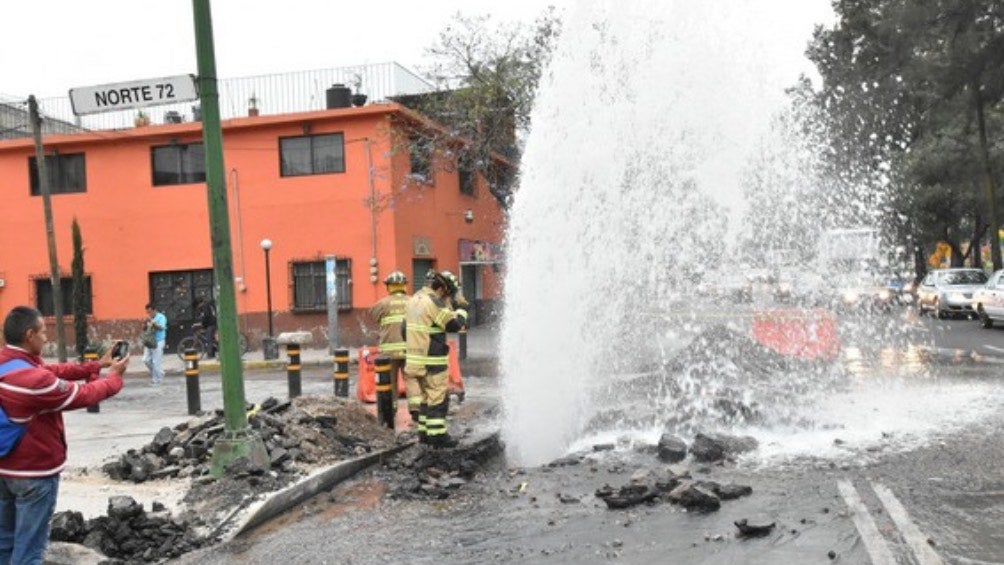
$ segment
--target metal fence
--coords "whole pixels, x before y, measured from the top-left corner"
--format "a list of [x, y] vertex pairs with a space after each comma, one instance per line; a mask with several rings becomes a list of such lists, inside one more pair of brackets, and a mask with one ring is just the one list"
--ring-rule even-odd
[[[277, 114], [325, 109], [326, 101], [325, 91], [334, 84], [344, 84], [357, 93], [366, 94], [370, 102], [384, 100], [392, 96], [429, 92], [434, 89], [431, 84], [398, 63], [385, 63], [224, 79], [218, 82], [221, 119], [248, 115], [249, 108], [253, 103], [261, 114]], [[39, 99], [40, 111], [48, 121], [63, 122], [66, 127], [60, 127], [56, 131], [67, 131], [74, 126], [84, 130], [120, 129], [133, 127], [137, 110], [127, 110], [82, 116], [74, 116], [68, 96]], [[189, 121], [201, 119], [198, 103], [180, 103], [149, 108], [143, 111], [155, 124], [171, 121]], [[6, 131], [11, 138], [31, 129], [20, 126], [28, 121], [14, 112], [10, 113], [11, 123], [6, 123], [5, 112], [0, 112], [0, 132]], [[0, 106], [21, 107], [24, 103], [9, 96], [0, 96]]]

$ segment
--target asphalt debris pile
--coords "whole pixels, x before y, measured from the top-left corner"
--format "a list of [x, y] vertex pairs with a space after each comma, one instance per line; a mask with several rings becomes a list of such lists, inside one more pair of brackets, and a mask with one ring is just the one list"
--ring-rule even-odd
[[85, 520], [80, 512], [66, 511], [55, 514], [52, 520], [50, 539], [54, 542], [80, 544], [105, 556], [126, 563], [147, 563], [176, 557], [214, 542], [210, 537], [198, 535], [190, 522], [175, 520], [161, 504], [154, 503], [149, 513], [133, 498], [126, 496], [114, 496], [109, 499], [107, 515]]
[[184, 498], [185, 510], [176, 518], [158, 502], [148, 513], [132, 497], [120, 496], [110, 498], [107, 515], [84, 521], [81, 512], [67, 511], [54, 515], [51, 541], [83, 545], [109, 557], [131, 563], [148, 562], [172, 558], [215, 542], [223, 522], [241, 508], [265, 495], [279, 490], [315, 468], [393, 446], [396, 440], [394, 432], [384, 427], [360, 403], [328, 396], [303, 396], [288, 402], [270, 398], [256, 406], [249, 406], [249, 425], [264, 442], [269, 456], [269, 468], [254, 467], [248, 459], [240, 458], [228, 465], [222, 478], [216, 479], [210, 473], [213, 444], [224, 432], [223, 412], [193, 418], [173, 428], [163, 428], [142, 449], [130, 450], [101, 469], [114, 480], [138, 482], [168, 478], [188, 478], [192, 482]]
[[395, 499], [446, 499], [473, 480], [478, 471], [490, 463], [499, 460], [505, 448], [497, 432], [484, 438], [471, 442], [465, 442], [453, 449], [433, 449], [420, 446], [415, 446], [390, 459], [385, 465], [386, 470], [401, 475], [392, 482], [396, 486], [391, 490], [389, 496]]
[[[249, 407], [249, 425], [264, 442], [269, 454], [271, 473], [291, 479], [301, 474], [306, 467], [356, 456], [394, 445], [394, 432], [378, 425], [375, 418], [357, 403], [333, 397], [305, 396], [289, 401], [281, 401], [270, 397], [259, 405]], [[211, 414], [194, 418], [171, 428], [162, 428], [148, 444], [139, 449], [131, 449], [114, 461], [106, 464], [101, 469], [114, 480], [138, 482], [167, 478], [193, 478], [197, 483], [208, 480], [213, 446], [225, 429], [223, 411], [217, 411]], [[257, 483], [261, 474], [248, 471], [246, 477], [250, 483]]]
[[709, 480], [692, 480], [688, 469], [678, 465], [670, 465], [660, 470], [642, 469], [633, 475], [628, 483], [617, 488], [606, 484], [595, 491], [595, 496], [603, 500], [609, 509], [625, 509], [641, 504], [656, 504], [662, 502], [669, 502], [683, 507], [690, 511], [710, 512], [719, 510], [722, 502], [753, 494], [750, 486], [734, 484], [723, 484]]

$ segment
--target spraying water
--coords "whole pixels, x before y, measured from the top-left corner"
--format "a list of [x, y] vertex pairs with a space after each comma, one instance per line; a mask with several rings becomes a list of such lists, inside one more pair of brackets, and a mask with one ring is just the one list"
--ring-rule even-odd
[[[507, 301], [501, 341], [501, 362], [506, 403], [504, 433], [511, 458], [523, 465], [541, 464], [561, 455], [579, 438], [601, 410], [617, 400], [619, 386], [611, 386], [613, 374], [630, 374], [661, 361], [672, 345], [672, 334], [653, 314], [682, 297], [694, 275], [727, 258], [728, 242], [750, 227], [740, 223], [749, 207], [742, 201], [745, 170], [754, 161], [780, 162], [766, 156], [784, 152], [787, 141], [772, 126], [786, 99], [784, 93], [809, 66], [802, 56], [814, 22], [827, 11], [827, 1], [682, 1], [583, 2], [566, 15], [563, 36], [539, 95], [523, 160], [523, 175], [512, 211], [508, 246]], [[801, 169], [783, 159], [788, 177]], [[805, 175], [792, 181], [803, 186], [813, 182]]]

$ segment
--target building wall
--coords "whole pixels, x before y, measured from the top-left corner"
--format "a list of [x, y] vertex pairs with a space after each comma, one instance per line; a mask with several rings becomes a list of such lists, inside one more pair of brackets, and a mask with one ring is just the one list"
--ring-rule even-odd
[[[352, 311], [339, 314], [340, 341], [351, 346], [372, 339], [376, 329], [364, 311], [385, 293], [382, 283], [371, 283], [370, 260], [375, 254], [379, 281], [392, 269], [411, 265], [415, 236], [429, 239], [437, 268], [458, 271], [458, 240], [462, 238], [499, 242], [502, 234], [502, 212], [481, 179], [476, 198], [460, 194], [457, 175], [438, 168], [434, 184], [416, 188], [408, 179], [408, 156], [391, 142], [391, 115], [401, 109], [395, 104], [237, 119], [224, 121], [224, 153], [238, 316], [243, 330], [257, 343], [267, 327], [264, 253], [258, 243], [266, 237], [274, 242], [270, 255], [273, 321], [276, 331], [313, 330], [317, 344], [325, 342], [326, 313], [294, 313], [290, 264], [295, 261], [322, 260], [328, 254], [351, 259]], [[201, 123], [185, 123], [45, 138], [47, 153], [86, 153], [86, 193], [52, 195], [54, 228], [61, 271], [68, 277], [72, 253], [70, 228], [73, 217], [79, 221], [85, 248], [85, 269], [91, 278], [94, 338], [134, 338], [150, 293], [150, 273], [212, 268], [206, 183], [152, 186], [151, 146], [201, 141]], [[30, 196], [28, 158], [34, 152], [29, 140], [0, 141], [0, 191], [4, 199], [6, 221], [0, 224], [0, 277], [6, 282], [0, 290], [0, 312], [19, 304], [35, 304], [33, 278], [48, 278], [49, 267], [41, 196]], [[346, 172], [281, 178], [278, 137], [307, 134], [344, 133]], [[496, 299], [500, 288], [493, 275], [485, 280], [485, 299]], [[472, 209], [476, 220], [466, 224], [463, 212]], [[372, 210], [373, 200], [386, 204]]]

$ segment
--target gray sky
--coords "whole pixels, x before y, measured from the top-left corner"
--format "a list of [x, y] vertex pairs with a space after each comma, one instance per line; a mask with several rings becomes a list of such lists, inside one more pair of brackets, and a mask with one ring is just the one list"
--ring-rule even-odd
[[[415, 70], [423, 64], [424, 52], [457, 11], [470, 15], [490, 13], [495, 21], [532, 20], [549, 5], [567, 6], [570, 0], [426, 0], [421, 2], [396, 0], [369, 1], [319, 0], [213, 0], [212, 5], [218, 78], [224, 78], [395, 61]], [[70, 88], [197, 72], [191, 2], [187, 0], [34, 0], [3, 3], [4, 26], [0, 39], [0, 94], [21, 97], [32, 93], [41, 98], [66, 95]]]

